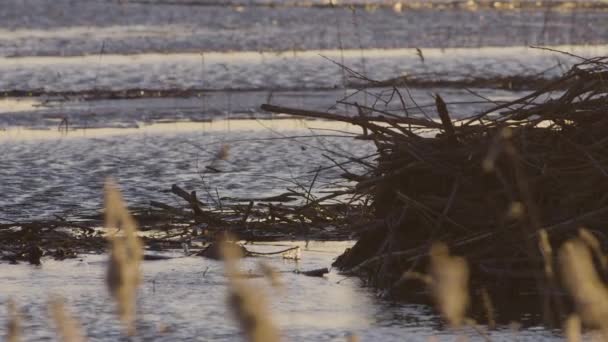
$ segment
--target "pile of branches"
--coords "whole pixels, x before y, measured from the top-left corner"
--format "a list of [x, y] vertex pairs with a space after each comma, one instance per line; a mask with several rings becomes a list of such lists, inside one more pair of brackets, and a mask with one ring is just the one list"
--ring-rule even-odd
[[[272, 241], [296, 239], [301, 240], [341, 240], [348, 239], [354, 225], [358, 225], [369, 220], [370, 214], [359, 205], [336, 201], [332, 203], [320, 203], [329, 198], [337, 197], [343, 192], [338, 192], [317, 199], [309, 192], [297, 192], [293, 190], [276, 196], [253, 198], [224, 198], [219, 204], [202, 202], [194, 191], [189, 192], [174, 184], [171, 189], [172, 193], [184, 200], [185, 207], [175, 207], [162, 203], [151, 201], [152, 212], [170, 219], [174, 223], [179, 222], [181, 227], [173, 228], [181, 238], [214, 241], [227, 233], [240, 240], [249, 241]], [[142, 219], [138, 218], [144, 230], [164, 231], [163, 226], [148, 226], [141, 223]], [[289, 204], [296, 200], [298, 204]]]
[[364, 115], [358, 104], [359, 116], [311, 111], [267, 105], [261, 107], [267, 111], [342, 121], [361, 126], [364, 132], [363, 139], [368, 139], [376, 145], [379, 155], [374, 170], [359, 177], [353, 192], [370, 196], [375, 219], [361, 232], [358, 242], [337, 259], [334, 265], [346, 272], [360, 276], [373, 286], [401, 295], [411, 293], [412, 287], [403, 286], [403, 273], [410, 271], [425, 272], [428, 265], [428, 252], [432, 242], [443, 241], [454, 253], [466, 256], [471, 272], [473, 289], [487, 288], [495, 300], [521, 298], [524, 293], [540, 295], [537, 285], [543, 276], [543, 257], [538, 247], [539, 231], [548, 231], [552, 245], [558, 246], [583, 225], [594, 233], [602, 243], [608, 242], [604, 232], [608, 217], [608, 58], [585, 59], [562, 76], [523, 98], [494, 106], [490, 110], [459, 120], [452, 120], [444, 100], [436, 94], [437, 119], [417, 118], [366, 107]]
[[[218, 204], [202, 202], [197, 196], [196, 191], [189, 192], [174, 183], [170, 191], [182, 200], [182, 205], [177, 206], [150, 200], [150, 206], [129, 209], [144, 234], [141, 239], [147, 247], [155, 250], [182, 249], [185, 244], [194, 248], [209, 245], [228, 235], [242, 241], [317, 240], [344, 240], [350, 238], [352, 227], [368, 221], [371, 215], [357, 205], [337, 201], [333, 203], [320, 203], [330, 197], [337, 197], [336, 193], [317, 199], [309, 192], [297, 192], [293, 190], [276, 196], [255, 198], [224, 198]], [[76, 257], [82, 253], [100, 253], [107, 249], [107, 241], [103, 212], [72, 220], [56, 215], [51, 219], [0, 223], [0, 262], [7, 261], [13, 263], [23, 262], [39, 265], [42, 257], [52, 257], [59, 260]]]

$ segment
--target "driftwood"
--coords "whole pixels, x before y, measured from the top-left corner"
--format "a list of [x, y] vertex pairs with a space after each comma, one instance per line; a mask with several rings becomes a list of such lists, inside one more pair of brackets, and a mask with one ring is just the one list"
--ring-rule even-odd
[[196, 192], [193, 191], [189, 193], [184, 190], [174, 183], [171, 188], [171, 191], [175, 194], [183, 199], [189, 203], [195, 213], [196, 214], [200, 214], [202, 211], [200, 207], [207, 205], [201, 202], [200, 202], [196, 196]]
[[329, 269], [327, 268], [319, 268], [321, 269], [317, 269], [306, 271], [299, 271], [295, 273], [300, 274], [307, 276], [314, 277], [323, 277], [324, 275], [329, 273]]

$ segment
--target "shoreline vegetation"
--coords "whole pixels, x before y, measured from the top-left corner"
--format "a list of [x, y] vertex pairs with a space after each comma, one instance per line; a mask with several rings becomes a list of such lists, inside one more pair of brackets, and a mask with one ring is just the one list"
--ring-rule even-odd
[[[107, 285], [117, 301], [128, 334], [133, 334], [134, 311], [132, 302], [138, 281], [138, 264], [145, 255], [141, 246], [156, 250], [185, 248], [198, 255], [226, 259], [226, 274], [230, 281], [230, 304], [250, 341], [275, 341], [279, 339], [262, 299], [255, 291], [245, 286], [235, 263], [238, 255], [249, 254], [243, 246], [225, 241], [251, 241], [297, 239], [334, 240], [357, 238], [357, 243], [338, 257], [333, 266], [348, 276], [356, 276], [388, 298], [406, 300], [430, 299], [450, 327], [472, 326], [486, 339], [485, 329], [514, 319], [505, 310], [512, 302], [525, 303], [539, 311], [542, 322], [549, 327], [562, 327], [569, 340], [580, 340], [581, 326], [598, 329], [604, 339], [608, 334], [608, 261], [605, 251], [608, 244], [604, 226], [608, 219], [608, 136], [608, 57], [580, 58], [581, 62], [557, 79], [548, 81], [526, 96], [463, 119], [453, 120], [440, 94], [434, 94], [438, 119], [408, 115], [406, 102], [417, 103], [407, 95], [407, 83], [383, 84], [389, 89], [370, 107], [343, 99], [339, 104], [356, 109], [357, 115], [322, 112], [264, 104], [261, 109], [268, 112], [345, 122], [361, 127], [363, 134], [354, 137], [375, 144], [377, 151], [376, 160], [350, 158], [348, 162], [360, 165], [364, 171], [354, 174], [337, 161], [333, 167], [342, 170], [341, 177], [352, 182], [352, 186], [314, 196], [312, 192], [317, 174], [307, 186], [268, 198], [241, 199], [235, 204], [202, 202], [196, 192], [173, 185], [170, 191], [183, 200], [183, 208], [152, 201], [149, 207], [134, 210], [131, 218], [115, 186], [106, 186], [105, 219], [100, 215], [76, 222], [59, 217], [45, 222], [15, 222], [0, 225], [2, 260], [39, 264], [42, 257], [68, 258], [84, 252], [102, 252], [112, 246]], [[381, 105], [399, 97], [404, 106], [400, 112], [386, 110]], [[122, 229], [123, 238], [108, 234], [102, 227]], [[55, 302], [56, 316], [66, 318], [61, 305]], [[218, 160], [228, 156], [223, 147], [215, 154]], [[269, 279], [273, 279], [273, 270], [262, 268]], [[312, 276], [324, 275], [322, 270], [313, 270]]]

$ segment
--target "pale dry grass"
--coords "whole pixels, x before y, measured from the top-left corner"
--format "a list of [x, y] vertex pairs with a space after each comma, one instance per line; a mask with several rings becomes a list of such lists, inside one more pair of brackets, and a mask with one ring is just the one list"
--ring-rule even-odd
[[55, 297], [50, 301], [49, 306], [50, 313], [55, 325], [57, 333], [61, 341], [66, 342], [82, 342], [86, 341], [80, 323], [72, 317], [72, 315], [66, 310], [63, 299]]
[[262, 261], [258, 263], [259, 267], [264, 276], [269, 280], [271, 285], [276, 289], [281, 291], [284, 287], [284, 286], [281, 275], [280, 274], [276, 269], [266, 262]]
[[9, 342], [19, 342], [20, 340], [21, 321], [20, 314], [14, 301], [10, 299], [7, 305], [8, 315], [8, 319], [6, 341]]
[[360, 342], [360, 341], [359, 337], [355, 334], [348, 334], [346, 338], [346, 341], [349, 342]]
[[582, 228], [579, 231], [579, 238], [584, 241], [591, 250], [595, 256], [597, 261], [600, 263], [602, 270], [608, 270], [608, 261], [606, 257], [603, 253], [601, 247], [601, 243], [593, 233], [586, 229]]
[[486, 316], [487, 325], [489, 329], [494, 329], [496, 326], [495, 313], [494, 306], [491, 299], [490, 295], [486, 288], [483, 288], [481, 291], [482, 302]]
[[554, 278], [553, 261], [553, 250], [549, 238], [547, 231], [544, 229], [539, 230], [539, 248], [543, 257], [544, 265], [544, 272], [546, 277], [551, 280]]
[[565, 337], [568, 342], [582, 342], [582, 332], [581, 321], [577, 314], [573, 314], [568, 317], [564, 323], [564, 327], [563, 328]]
[[608, 290], [603, 281], [598, 274], [593, 261], [592, 247], [587, 244], [585, 239], [579, 238], [574, 238], [564, 243], [559, 251], [558, 257], [563, 285], [573, 300], [577, 314], [583, 324], [600, 329], [606, 338], [608, 330]]
[[[434, 243], [429, 251], [430, 257], [430, 266], [429, 275], [412, 271], [407, 271], [402, 275], [401, 279], [412, 279], [420, 281], [426, 285], [430, 291], [437, 308], [443, 319], [445, 319], [451, 327], [457, 328], [465, 324], [471, 324], [475, 325], [475, 322], [467, 317], [467, 313], [469, 306], [469, 269], [466, 260], [462, 257], [450, 255], [449, 249], [447, 245], [443, 243]], [[486, 314], [489, 321], [493, 321], [494, 312], [489, 295], [486, 290]]]
[[275, 342], [280, 341], [280, 333], [272, 321], [266, 298], [261, 291], [245, 279], [242, 275], [237, 264], [239, 249], [232, 243], [223, 242], [222, 249], [225, 265], [225, 270], [229, 285], [229, 293], [228, 302], [229, 306], [237, 320], [248, 341], [253, 342]]
[[457, 256], [451, 256], [447, 245], [440, 243], [436, 243], [431, 247], [430, 254], [431, 259], [430, 276], [430, 287], [431, 293], [443, 318], [453, 327], [460, 327], [465, 321], [469, 303], [469, 295], [468, 291], [469, 277], [469, 270], [465, 259]]
[[111, 181], [107, 181], [105, 187], [105, 225], [107, 229], [118, 229], [119, 232], [109, 237], [111, 243], [110, 256], [106, 279], [108, 288], [117, 304], [119, 316], [125, 327], [128, 335], [134, 335], [136, 331], [135, 326], [137, 289], [141, 279], [140, 270], [140, 265], [143, 255], [142, 243], [137, 235], [137, 226], [135, 221], [129, 213], [118, 189]]
[[218, 160], [225, 160], [229, 157], [230, 145], [226, 144], [222, 144], [218, 150], [215, 155], [215, 158]]

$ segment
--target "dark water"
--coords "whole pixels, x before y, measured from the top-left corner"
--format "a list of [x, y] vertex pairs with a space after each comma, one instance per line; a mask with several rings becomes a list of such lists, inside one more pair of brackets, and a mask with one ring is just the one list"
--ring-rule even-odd
[[[581, 59], [560, 53], [536, 49], [529, 45], [545, 45], [582, 56], [606, 55], [608, 51], [608, 11], [567, 7], [518, 10], [483, 8], [396, 10], [393, 6], [363, 7], [260, 6], [265, 0], [232, 2], [180, 1], [2, 0], [0, 11], [0, 93], [43, 93], [39, 96], [0, 99], [0, 221], [48, 218], [55, 214], [75, 218], [101, 208], [101, 184], [107, 175], [117, 179], [130, 205], [144, 205], [151, 199], [178, 204], [166, 190], [175, 182], [189, 189], [232, 197], [257, 197], [282, 193], [287, 187], [309, 184], [316, 168], [333, 164], [321, 154], [328, 153], [337, 161], [373, 154], [373, 145], [350, 139], [357, 129], [341, 123], [293, 120], [259, 111], [259, 105], [265, 102], [315, 110], [348, 111], [343, 105], [335, 106], [336, 99], [345, 98], [373, 106], [380, 93], [386, 101], [382, 109], [403, 113], [400, 103], [378, 88], [359, 93], [352, 85], [357, 75], [378, 80], [407, 75], [438, 81], [435, 88], [411, 88], [406, 103], [412, 116], [433, 115], [432, 94], [439, 93], [445, 98], [453, 118], [462, 118], [488, 107], [486, 98], [498, 103], [521, 96], [527, 92], [476, 88], [472, 92], [451, 87], [445, 82], [487, 77], [502, 78], [517, 75], [553, 78]], [[450, 342], [463, 334], [473, 340], [483, 340], [476, 332], [444, 330], [428, 307], [385, 303], [357, 282], [332, 273], [326, 280], [286, 274], [287, 293], [272, 298], [272, 310], [288, 341], [344, 341], [346, 333], [355, 332], [365, 341], [426, 341], [431, 335]], [[142, 340], [239, 340], [238, 332], [226, 312], [221, 264], [192, 258], [144, 264]], [[16, 298], [26, 313], [27, 340], [49, 341], [54, 334], [44, 310], [49, 293], [63, 293], [93, 341], [115, 341], [119, 331], [102, 282], [104, 256], [89, 256], [81, 260], [58, 263], [48, 260], [40, 270], [25, 266], [0, 265], [0, 306], [10, 297]], [[299, 265], [277, 259], [270, 261], [283, 271], [327, 266], [349, 243], [313, 245]], [[517, 332], [506, 326], [490, 333], [493, 340], [523, 340], [556, 339], [556, 334], [538, 327]], [[315, 191], [342, 186], [333, 168], [319, 177]], [[215, 165], [223, 172], [210, 174], [204, 172], [221, 146], [229, 146], [229, 157]], [[130, 99], [100, 98], [101, 91], [119, 92], [133, 88], [142, 93]], [[180, 96], [157, 96], [156, 91], [175, 90]], [[171, 328], [164, 337], [157, 332], [162, 324]], [[4, 327], [5, 311], [0, 310], [0, 325]], [[336, 64], [343, 64], [354, 71], [350, 74]], [[254, 261], [247, 261], [245, 268], [255, 268]], [[294, 1], [274, 1], [282, 6]]]

